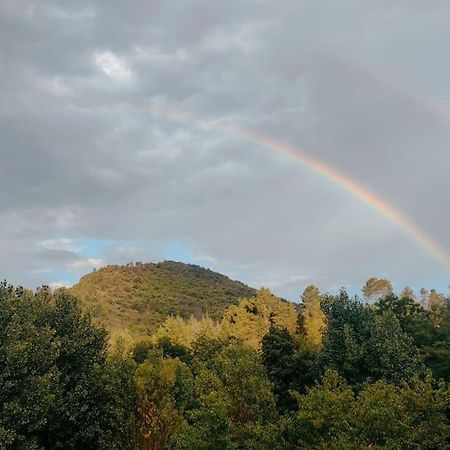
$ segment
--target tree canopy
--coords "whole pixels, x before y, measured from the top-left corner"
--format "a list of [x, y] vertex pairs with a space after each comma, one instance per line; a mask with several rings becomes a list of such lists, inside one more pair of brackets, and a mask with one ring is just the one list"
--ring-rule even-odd
[[275, 297], [266, 288], [228, 307], [222, 318], [169, 316], [151, 336], [136, 340], [129, 336], [112, 338], [82, 310], [77, 300], [65, 290], [53, 292], [45, 286], [34, 292], [2, 283], [0, 287], [0, 448], [11, 449], [209, 449], [367, 449], [437, 449], [450, 447], [450, 300], [443, 295], [427, 293], [434, 300], [424, 303], [416, 300], [412, 290], [405, 290], [398, 296], [390, 291], [370, 304], [351, 297], [343, 290], [337, 295], [322, 294], [313, 286], [306, 287], [300, 307]]

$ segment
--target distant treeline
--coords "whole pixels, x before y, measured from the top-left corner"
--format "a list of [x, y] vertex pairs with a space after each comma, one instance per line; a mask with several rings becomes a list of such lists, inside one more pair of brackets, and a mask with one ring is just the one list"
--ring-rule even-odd
[[313, 285], [305, 289], [300, 306], [280, 300], [265, 289], [228, 307], [221, 319], [168, 317], [155, 334], [137, 342], [124, 336], [111, 339], [103, 327], [92, 322], [90, 316], [82, 312], [77, 300], [64, 289], [54, 292], [45, 287], [33, 292], [4, 283], [0, 284], [0, 449], [106, 449], [110, 450], [163, 449], [450, 449], [450, 299], [433, 291], [422, 291], [417, 300], [410, 288], [395, 296], [388, 280], [370, 279], [363, 289], [365, 301], [349, 297], [344, 290], [337, 296], [323, 295]]

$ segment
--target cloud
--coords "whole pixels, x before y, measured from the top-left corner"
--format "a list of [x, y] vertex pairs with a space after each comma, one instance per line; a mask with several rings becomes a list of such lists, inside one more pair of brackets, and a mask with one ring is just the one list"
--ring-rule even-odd
[[329, 181], [286, 158], [198, 122], [152, 114], [152, 104], [169, 103], [196, 114], [259, 132], [304, 151], [334, 167], [395, 205], [450, 253], [448, 198], [449, 189], [450, 97], [447, 50], [449, 6], [447, 2], [373, 2], [369, 7], [353, 0], [342, 4], [330, 0], [274, 3], [263, 0], [232, 0], [224, 4], [198, 0], [188, 2], [138, 1], [130, 5], [115, 0], [92, 3], [81, 0], [65, 5], [53, 0], [7, 1], [0, 5], [0, 83], [3, 101], [0, 105], [0, 275], [32, 287], [41, 283], [75, 279], [99, 260], [105, 263], [156, 260], [175, 242], [190, 252], [188, 256], [243, 281], [269, 285], [279, 294], [296, 299], [307, 284], [316, 282], [324, 291], [346, 284], [355, 288], [371, 275], [388, 277], [399, 286], [403, 284], [446, 287], [449, 273], [398, 227]]
[[53, 290], [59, 289], [62, 288], [68, 288], [72, 286], [73, 284], [68, 282], [62, 281], [57, 281], [49, 283], [49, 287]]
[[89, 258], [85, 259], [80, 259], [73, 262], [69, 264], [69, 267], [76, 270], [82, 269], [84, 270], [88, 270], [94, 268], [98, 268], [104, 265], [105, 265], [104, 261], [100, 259], [92, 258]]
[[132, 77], [132, 73], [129, 67], [115, 55], [110, 51], [95, 53], [95, 62], [108, 77], [121, 81], [125, 81], [130, 79]]
[[61, 251], [74, 252], [79, 251], [75, 241], [71, 239], [65, 238], [57, 238], [55, 239], [49, 239], [37, 242], [37, 247], [38, 247], [44, 250]]

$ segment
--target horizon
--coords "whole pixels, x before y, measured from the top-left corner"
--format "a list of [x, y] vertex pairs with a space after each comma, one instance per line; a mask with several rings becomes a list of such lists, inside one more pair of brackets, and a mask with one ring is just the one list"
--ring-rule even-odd
[[[188, 261], [183, 261], [169, 258], [150, 261], [130, 261], [126, 263], [113, 263], [94, 266], [89, 272], [82, 273], [78, 278], [70, 282], [66, 282], [47, 285], [53, 290], [61, 288], [71, 288], [78, 284], [83, 278], [108, 267], [139, 267], [139, 265], [153, 264], [156, 265], [165, 262], [172, 262], [196, 266], [225, 276], [231, 280], [241, 282], [243, 281], [228, 274], [215, 271], [213, 267], [211, 267], [206, 264], [203, 265], [198, 262]], [[339, 286], [332, 290], [326, 291], [321, 290], [319, 286], [312, 286], [318, 287], [322, 295], [336, 295], [343, 290], [348, 293], [350, 297], [364, 301], [363, 287], [366, 281], [360, 286]], [[283, 296], [281, 292], [277, 292], [276, 287], [265, 285], [256, 285], [243, 283], [256, 290], [267, 289], [279, 297], [291, 302], [297, 303], [301, 303], [301, 297], [306, 288], [312, 285], [303, 285], [296, 296]], [[393, 285], [393, 293], [398, 296], [403, 289], [408, 287], [412, 289], [416, 299], [419, 298], [420, 290], [424, 286], [416, 287], [406, 285], [402, 287]], [[450, 298], [450, 285], [441, 291], [434, 286], [425, 289], [429, 291], [433, 289], [438, 293], [442, 293]], [[41, 285], [33, 287], [29, 286], [22, 286], [22, 287], [33, 290], [46, 285], [44, 282]]]

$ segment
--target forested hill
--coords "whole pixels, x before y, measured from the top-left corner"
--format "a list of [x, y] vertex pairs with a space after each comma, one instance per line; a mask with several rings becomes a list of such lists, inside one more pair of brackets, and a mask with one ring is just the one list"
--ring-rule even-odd
[[82, 277], [78, 283], [69, 290], [79, 298], [84, 308], [90, 311], [95, 319], [104, 324], [112, 331], [126, 328], [133, 334], [143, 335], [153, 332], [160, 323], [169, 315], [179, 315], [186, 318], [192, 316], [199, 318], [206, 313], [213, 319], [220, 319], [229, 305], [236, 304], [239, 298], [254, 296], [256, 290], [216, 272], [194, 265], [171, 261], [157, 263], [137, 263], [124, 266], [111, 265]]

